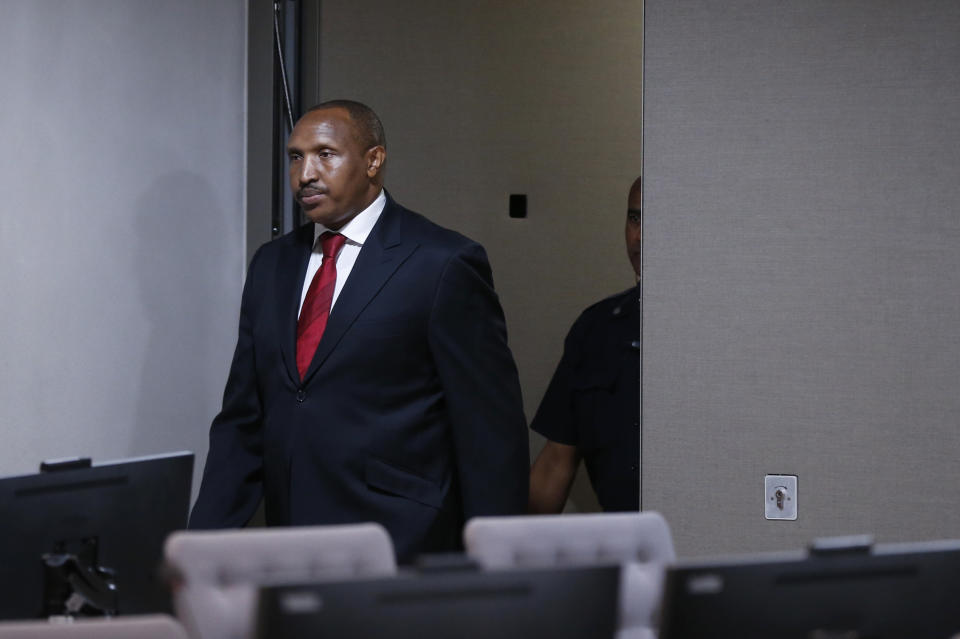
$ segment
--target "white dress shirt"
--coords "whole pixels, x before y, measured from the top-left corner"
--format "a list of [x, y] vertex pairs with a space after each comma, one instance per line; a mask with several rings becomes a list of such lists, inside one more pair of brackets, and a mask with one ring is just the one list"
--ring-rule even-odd
[[[379, 218], [385, 206], [386, 200], [385, 194], [382, 189], [377, 198], [365, 209], [359, 213], [341, 228], [337, 232], [345, 236], [346, 241], [336, 258], [337, 277], [331, 305], [332, 309], [355, 263], [360, 251], [370, 232]], [[319, 223], [315, 223], [314, 246], [308, 265], [302, 289], [300, 304], [301, 309], [311, 283], [322, 262], [323, 255], [321, 242], [319, 240], [321, 234], [329, 229]]]

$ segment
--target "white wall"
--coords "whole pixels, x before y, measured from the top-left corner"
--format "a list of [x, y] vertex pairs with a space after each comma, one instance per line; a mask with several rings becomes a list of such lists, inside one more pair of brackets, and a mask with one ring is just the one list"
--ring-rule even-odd
[[202, 465], [209, 421], [216, 412], [234, 342], [244, 264], [244, 4], [233, 1], [22, 2], [0, 1], [0, 324], [0, 475], [34, 472], [41, 458], [80, 455], [103, 459], [183, 449], [199, 452], [197, 473]]

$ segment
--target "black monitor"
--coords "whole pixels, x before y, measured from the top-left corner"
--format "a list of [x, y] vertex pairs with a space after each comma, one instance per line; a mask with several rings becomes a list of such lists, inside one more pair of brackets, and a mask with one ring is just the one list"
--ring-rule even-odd
[[847, 545], [832, 543], [803, 552], [716, 561], [679, 563], [667, 570], [659, 639], [696, 639], [716, 637], [799, 639], [948, 639], [960, 633], [960, 541], [873, 545], [868, 543]]
[[260, 592], [256, 638], [261, 639], [293, 639], [335, 637], [350, 637], [402, 639], [482, 639], [528, 639], [532, 637], [550, 637], [554, 639], [591, 639], [613, 637], [616, 629], [620, 570], [617, 566], [528, 570], [431, 572], [421, 575], [321, 584], [262, 588]]
[[46, 470], [38, 474], [0, 478], [0, 619], [23, 619], [65, 615], [125, 614], [170, 611], [170, 597], [159, 576], [164, 541], [169, 532], [186, 527], [193, 468], [193, 453], [184, 452], [92, 464], [87, 460], [42, 464]]

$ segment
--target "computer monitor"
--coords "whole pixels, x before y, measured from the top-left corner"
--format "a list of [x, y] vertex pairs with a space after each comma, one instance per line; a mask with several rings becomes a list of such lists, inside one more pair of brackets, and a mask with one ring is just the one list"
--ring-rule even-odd
[[708, 562], [683, 562], [669, 568], [666, 576], [659, 639], [695, 639], [720, 637], [798, 639], [949, 639], [960, 633], [960, 541], [846, 547], [831, 545], [826, 550], [768, 555]]
[[194, 454], [182, 452], [101, 463], [72, 463], [48, 465], [54, 469], [37, 474], [0, 478], [0, 619], [25, 619], [67, 614], [123, 614], [170, 611], [170, 597], [159, 576], [164, 539], [172, 530], [184, 528], [187, 522]]
[[490, 639], [528, 639], [532, 637], [550, 637], [554, 639], [592, 639], [615, 636], [620, 570], [618, 566], [527, 570], [430, 572], [422, 575], [296, 586], [267, 587], [260, 590], [256, 638], [261, 639], [291, 639], [335, 637], [352, 637], [402, 639]]

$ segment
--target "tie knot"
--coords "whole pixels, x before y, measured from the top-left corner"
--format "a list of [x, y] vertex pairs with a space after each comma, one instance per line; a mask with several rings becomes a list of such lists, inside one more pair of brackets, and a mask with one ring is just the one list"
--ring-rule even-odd
[[324, 260], [328, 257], [335, 258], [345, 243], [346, 239], [342, 234], [326, 231], [320, 235], [320, 242], [322, 247]]

